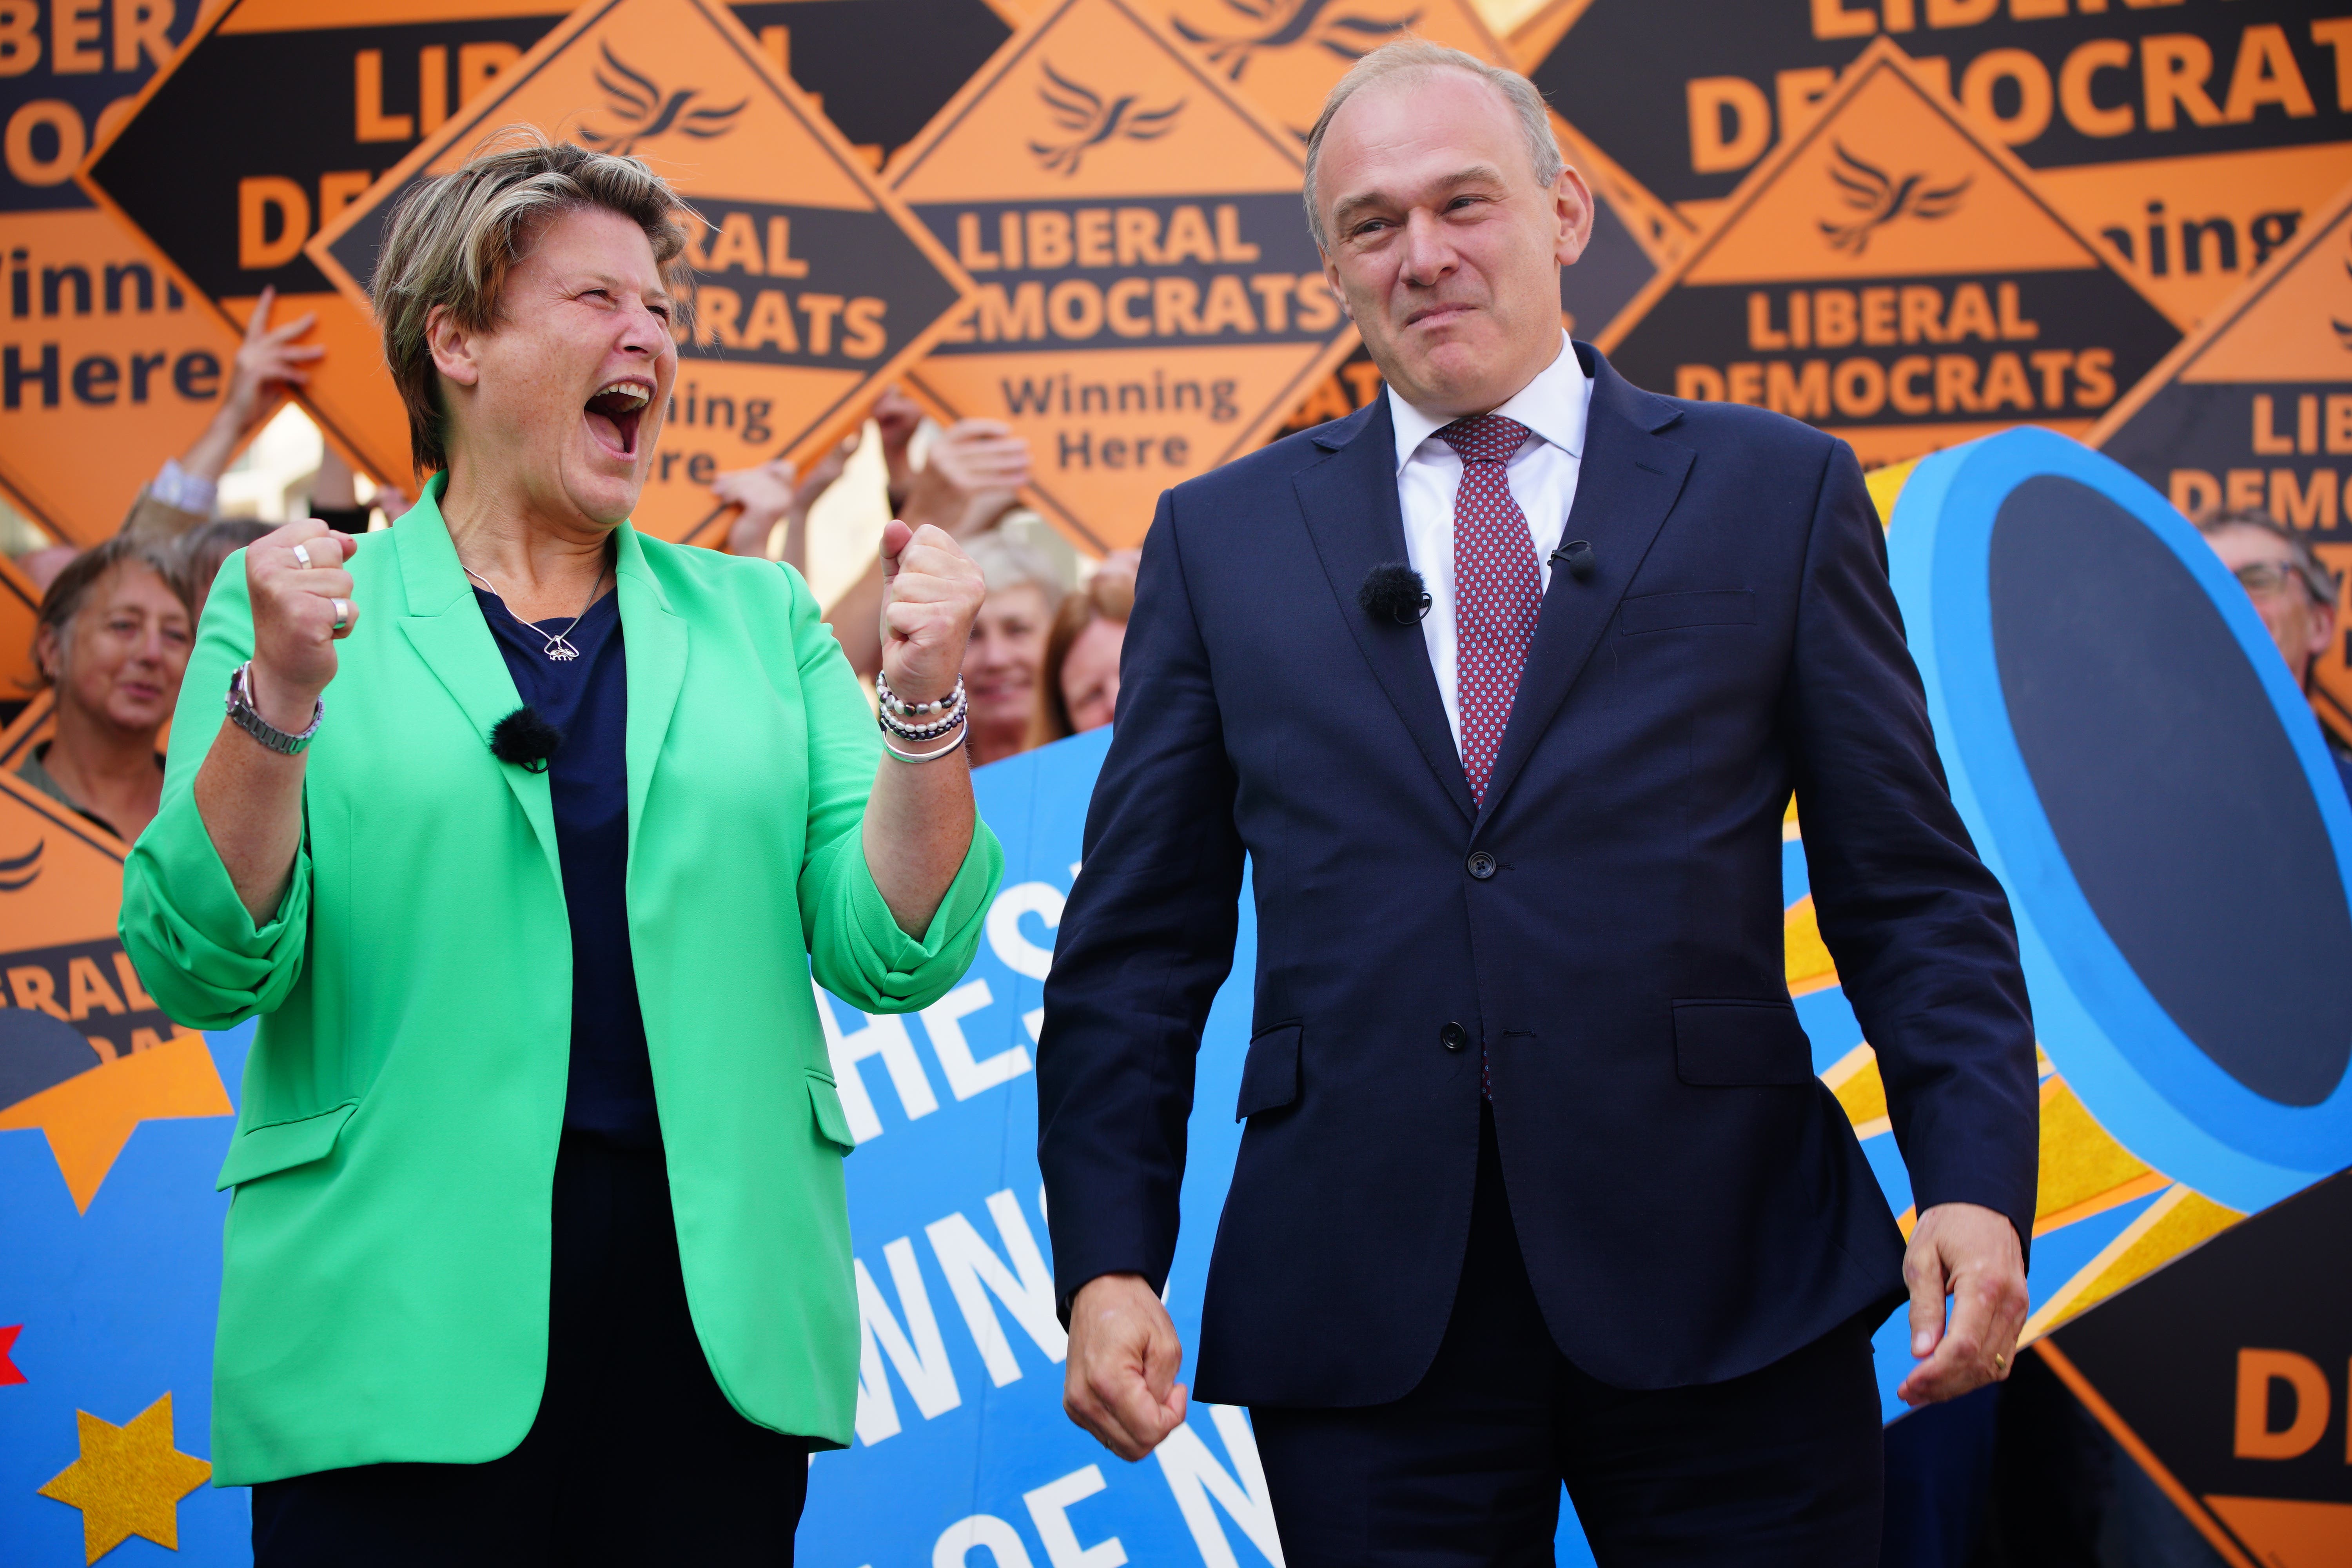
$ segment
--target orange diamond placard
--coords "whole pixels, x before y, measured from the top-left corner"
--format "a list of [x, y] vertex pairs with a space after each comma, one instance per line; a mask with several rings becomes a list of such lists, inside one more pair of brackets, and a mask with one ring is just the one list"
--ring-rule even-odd
[[[73, 811], [7, 775], [0, 778], [0, 978], [9, 1005], [0, 1009], [0, 1135], [38, 1132], [46, 1139], [76, 1207], [86, 1212], [122, 1150], [143, 1121], [231, 1114], [233, 1108], [202, 1036], [176, 1026], [147, 994], [116, 935], [125, 845]], [[6, 758], [11, 774], [21, 752], [11, 746]], [[12, 741], [32, 726], [11, 729]]]
[[2016, 423], [2038, 423], [2078, 437], [2179, 340], [2179, 330], [2037, 190], [2023, 166], [1930, 87], [1895, 44], [1881, 38], [1852, 66], [1810, 124], [1760, 163], [1681, 263], [1657, 277], [1597, 341], [1620, 371], [1637, 384], [1681, 397], [1756, 403], [1843, 436], [1867, 464], [1895, 462]]
[[[214, 416], [237, 343], [235, 336], [177, 281], [164, 258], [112, 214], [95, 208], [74, 174], [148, 77], [169, 61], [195, 18], [194, 5], [45, 5], [26, 3], [0, 7], [0, 493], [61, 542], [92, 546], [112, 534], [164, 458], [185, 450]], [[28, 686], [0, 684], [0, 704], [21, 700]], [[29, 656], [12, 643], [7, 662], [29, 668]]]
[[[2277, 521], [2307, 533], [2321, 561], [2338, 575], [2338, 626], [2352, 626], [2352, 186], [2318, 211], [2293, 241], [2103, 419], [2088, 440], [2157, 487], [2190, 516], [2218, 509], [2266, 510]], [[2312, 664], [2311, 697], [2315, 710], [2340, 743], [2352, 744], [2352, 651], [2340, 635]]]
[[574, 14], [310, 241], [306, 253], [352, 300], [362, 303], [388, 215], [413, 183], [451, 172], [499, 128], [521, 122], [584, 145], [640, 157], [671, 182], [704, 219], [688, 252], [698, 277], [691, 330], [681, 329], [681, 369], [635, 524], [663, 538], [715, 544], [722, 514], [706, 487], [714, 475], [785, 453], [804, 458], [844, 435], [878, 388], [921, 354], [940, 333], [969, 284], [959, 267], [877, 180], [841, 135], [725, 7], [704, 0], [597, 0]]
[[911, 379], [919, 392], [947, 415], [1003, 419], [1034, 444], [1033, 496], [1042, 511], [1086, 549], [1098, 552], [1139, 542], [1161, 490], [1253, 447], [1346, 353], [1352, 340], [1304, 224], [1299, 139], [1249, 103], [1154, 17], [1122, 0], [1062, 0], [1014, 36], [890, 167], [893, 188], [976, 281], [974, 300]]

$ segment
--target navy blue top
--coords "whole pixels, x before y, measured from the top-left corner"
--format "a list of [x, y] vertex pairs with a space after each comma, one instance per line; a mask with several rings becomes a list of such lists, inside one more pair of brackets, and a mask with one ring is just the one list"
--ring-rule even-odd
[[553, 818], [572, 944], [572, 1015], [565, 1127], [633, 1147], [657, 1147], [659, 1130], [647, 1045], [634, 973], [626, 916], [627, 792], [625, 755], [627, 691], [617, 591], [602, 596], [567, 634], [580, 657], [569, 661], [551, 660], [543, 652], [548, 635], [564, 628], [568, 616], [549, 620], [538, 633], [526, 629], [498, 598], [477, 588], [476, 595], [522, 700], [564, 735], [549, 768]]

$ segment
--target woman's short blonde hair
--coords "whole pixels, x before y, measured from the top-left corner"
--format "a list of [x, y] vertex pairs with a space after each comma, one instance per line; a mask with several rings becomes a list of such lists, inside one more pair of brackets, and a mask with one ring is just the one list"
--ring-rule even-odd
[[682, 319], [686, 302], [688, 235], [678, 217], [693, 216], [666, 182], [637, 159], [596, 153], [523, 127], [503, 131], [457, 172], [419, 184], [402, 200], [390, 220], [371, 289], [387, 362], [408, 414], [414, 461], [421, 471], [446, 465], [444, 409], [427, 336], [428, 321], [437, 307], [467, 331], [483, 331], [497, 322], [504, 281], [550, 220], [564, 211], [588, 206], [606, 208], [641, 226]]

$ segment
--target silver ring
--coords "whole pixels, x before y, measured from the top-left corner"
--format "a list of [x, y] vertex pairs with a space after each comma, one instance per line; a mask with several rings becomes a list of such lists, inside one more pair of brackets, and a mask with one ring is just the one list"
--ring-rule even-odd
[[343, 630], [349, 623], [351, 609], [349, 602], [341, 598], [334, 598], [330, 601], [335, 616], [332, 630]]
[[305, 544], [298, 543], [292, 549], [300, 569], [310, 569], [314, 565]]

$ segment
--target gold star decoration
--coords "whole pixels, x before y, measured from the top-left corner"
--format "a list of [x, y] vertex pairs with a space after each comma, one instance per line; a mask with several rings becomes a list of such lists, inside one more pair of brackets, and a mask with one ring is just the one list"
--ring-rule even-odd
[[211, 1475], [210, 1463], [177, 1451], [173, 1444], [171, 1393], [167, 1393], [122, 1427], [78, 1410], [79, 1458], [39, 1489], [39, 1493], [83, 1512], [86, 1563], [93, 1563], [134, 1534], [177, 1551], [176, 1503]]

